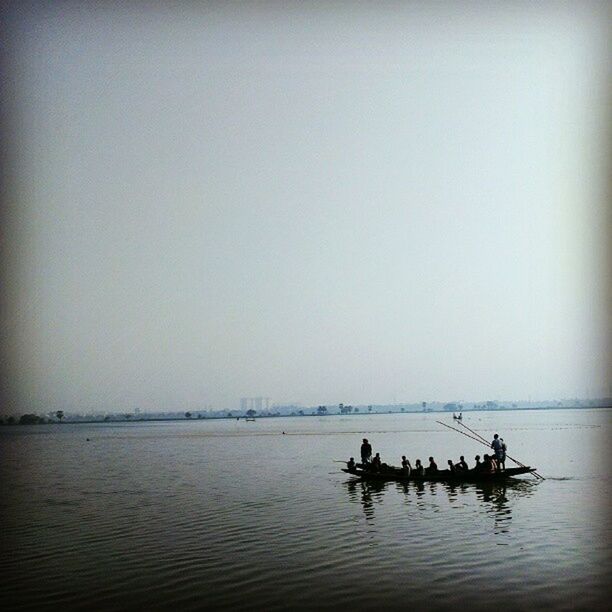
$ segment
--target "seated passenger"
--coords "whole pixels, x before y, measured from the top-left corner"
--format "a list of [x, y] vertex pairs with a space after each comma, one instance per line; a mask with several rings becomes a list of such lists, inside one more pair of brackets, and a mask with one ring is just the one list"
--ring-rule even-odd
[[435, 462], [433, 457], [429, 457], [429, 465], [427, 469], [426, 467], [426, 472], [429, 474], [433, 474], [437, 472], [438, 470], [437, 464]]
[[372, 460], [372, 466], [376, 471], [380, 470], [382, 466], [382, 462], [380, 457], [380, 453], [376, 453], [375, 457]]
[[423, 477], [425, 472], [424, 473], [424, 468], [422, 464], [420, 459], [416, 459], [415, 467], [414, 470], [414, 474], [419, 477]]
[[476, 463], [474, 469], [474, 471], [482, 471], [482, 464], [480, 460], [480, 455], [476, 455], [475, 459]]
[[412, 470], [410, 462], [406, 458], [406, 456], [402, 456], [402, 460], [401, 464], [402, 470], [405, 474], [409, 476]]
[[464, 456], [460, 456], [460, 460], [455, 466], [455, 468], [459, 471], [466, 471], [469, 469], [467, 464], [464, 458]]
[[488, 454], [485, 454], [483, 458], [482, 468], [482, 472], [485, 473], [490, 474], [494, 473], [495, 470], [494, 465], [491, 458]]
[[498, 464], [496, 459], [494, 455], [492, 455], [488, 458], [490, 459], [493, 471], [493, 472], [497, 472], [498, 470]]
[[347, 463], [347, 468], [350, 469], [354, 469], [356, 468], [356, 464], [354, 459], [352, 456], [349, 461]]
[[457, 472], [457, 470], [452, 460], [449, 459], [447, 462], [449, 467], [448, 468], [448, 469], [452, 476], [453, 475]]

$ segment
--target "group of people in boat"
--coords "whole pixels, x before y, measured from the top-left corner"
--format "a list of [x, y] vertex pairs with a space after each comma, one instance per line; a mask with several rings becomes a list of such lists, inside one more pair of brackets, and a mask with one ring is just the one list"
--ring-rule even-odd
[[[501, 437], [496, 433], [491, 444], [494, 454], [484, 454], [481, 461], [480, 455], [476, 455], [473, 471], [485, 474], [491, 474], [505, 470], [506, 445]], [[372, 456], [372, 447], [368, 439], [364, 438], [361, 447], [361, 465], [357, 464], [352, 456], [347, 463], [347, 469], [354, 469], [358, 467], [370, 471], [382, 471], [391, 467], [383, 463], [379, 452]], [[416, 459], [414, 468], [405, 456], [401, 457], [401, 470], [408, 476], [412, 475], [421, 477], [434, 475], [439, 471], [438, 466], [433, 457], [429, 457], [429, 466], [423, 466], [420, 459]], [[452, 459], [447, 460], [448, 470], [451, 474], [466, 472], [470, 469], [463, 454], [456, 463]]]

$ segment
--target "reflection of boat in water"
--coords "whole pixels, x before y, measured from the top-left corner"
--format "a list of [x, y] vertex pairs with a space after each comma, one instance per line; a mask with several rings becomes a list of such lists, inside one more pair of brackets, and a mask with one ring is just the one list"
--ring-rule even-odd
[[511, 479], [493, 481], [495, 480], [474, 482], [432, 481], [417, 480], [411, 481], [397, 481], [350, 479], [344, 483], [350, 495], [357, 491], [366, 492], [370, 494], [382, 494], [387, 491], [396, 491], [406, 493], [413, 491], [418, 496], [423, 493], [428, 492], [434, 494], [441, 492], [445, 492], [451, 497], [471, 492], [475, 492], [482, 501], [489, 501], [494, 498], [505, 497], [507, 491], [519, 497], [532, 495], [538, 482], [533, 480]]
[[344, 482], [350, 501], [361, 505], [367, 521], [375, 521], [375, 507], [382, 502], [385, 494], [399, 493], [415, 508], [425, 515], [432, 511], [437, 512], [438, 508], [435, 500], [441, 496], [447, 496], [451, 510], [461, 512], [471, 505], [470, 498], [483, 506], [494, 521], [495, 533], [503, 533], [509, 530], [513, 507], [517, 499], [533, 495], [538, 485], [538, 481], [508, 478], [504, 480], [475, 482], [427, 481], [396, 481], [349, 479]]
[[492, 473], [487, 473], [472, 470], [452, 472], [448, 470], [440, 470], [433, 474], [427, 474], [420, 476], [413, 473], [407, 475], [402, 469], [391, 467], [383, 468], [379, 471], [363, 469], [358, 467], [352, 468], [342, 468], [343, 472], [356, 476], [364, 480], [410, 482], [424, 482], [428, 481], [437, 482], [459, 483], [468, 482], [503, 482], [515, 476], [533, 472], [538, 468], [524, 467], [508, 468], [504, 471]]

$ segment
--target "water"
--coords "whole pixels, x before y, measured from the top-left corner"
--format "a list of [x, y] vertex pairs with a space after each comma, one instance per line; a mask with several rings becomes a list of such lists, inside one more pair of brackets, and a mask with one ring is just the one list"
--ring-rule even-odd
[[451, 609], [482, 610], [503, 605], [504, 610], [535, 609], [588, 610], [605, 608], [610, 566], [607, 502], [610, 497], [608, 454], [612, 413], [606, 409], [464, 413], [465, 423], [489, 439], [497, 430], [507, 442], [509, 454], [535, 467], [548, 479], [539, 483], [528, 476], [509, 486], [365, 484], [349, 478], [332, 460], [358, 455], [361, 438], [367, 436], [385, 461], [398, 464], [401, 454], [424, 460], [432, 454], [441, 466], [463, 453], [470, 462], [486, 448], [435, 423], [438, 419], [454, 426], [448, 415], [428, 414], [338, 416], [244, 420], [1, 427], [2, 539], [0, 602], [4, 609], [97, 609], [338, 610]]

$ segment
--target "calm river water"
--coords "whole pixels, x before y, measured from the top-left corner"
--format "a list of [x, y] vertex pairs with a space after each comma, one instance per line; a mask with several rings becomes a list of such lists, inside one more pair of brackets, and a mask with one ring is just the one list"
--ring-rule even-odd
[[463, 453], [470, 462], [486, 448], [435, 423], [437, 419], [453, 425], [448, 414], [363, 415], [214, 421], [1, 427], [2, 541], [0, 604], [5, 609], [200, 610], [441, 610], [528, 609], [589, 610], [606, 608], [610, 573], [608, 502], [610, 498], [610, 451], [611, 410], [549, 410], [464, 413], [465, 423], [489, 439], [498, 431], [507, 442], [509, 454], [539, 469], [546, 480], [538, 482], [529, 476], [506, 487], [383, 484], [375, 486], [353, 481], [332, 460], [358, 456], [361, 437], [368, 437], [385, 462], [398, 464], [403, 453], [413, 460], [434, 455], [440, 466]]

